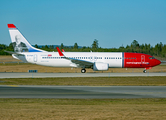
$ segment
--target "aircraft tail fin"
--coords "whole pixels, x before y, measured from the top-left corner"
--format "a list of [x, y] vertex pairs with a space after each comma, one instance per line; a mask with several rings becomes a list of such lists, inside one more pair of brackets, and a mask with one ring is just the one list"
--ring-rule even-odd
[[44, 52], [46, 51], [42, 50], [32, 47], [31, 45], [26, 39], [20, 32], [16, 27], [14, 24], [8, 24], [9, 31], [11, 39], [14, 49], [15, 52]]

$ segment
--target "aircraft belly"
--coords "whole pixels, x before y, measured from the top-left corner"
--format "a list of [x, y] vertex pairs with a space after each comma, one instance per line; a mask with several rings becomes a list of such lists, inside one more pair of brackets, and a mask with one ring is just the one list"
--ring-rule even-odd
[[105, 61], [105, 62], [109, 63], [109, 67], [112, 68], [122, 68], [124, 63], [123, 60], [124, 53], [118, 53], [120, 54], [113, 55], [110, 57], [115, 59], [109, 59]]
[[37, 64], [39, 64], [45, 66], [59, 67], [70, 67], [71, 61], [63, 59], [59, 59], [61, 60], [43, 60]]

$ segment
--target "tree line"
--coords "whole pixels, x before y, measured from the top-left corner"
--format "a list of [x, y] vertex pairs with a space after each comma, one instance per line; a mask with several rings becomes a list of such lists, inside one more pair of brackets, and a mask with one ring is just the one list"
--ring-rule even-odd
[[[61, 45], [59, 46], [61, 50], [62, 49], [63, 49], [67, 52], [87, 52], [91, 51], [96, 52], [130, 52], [143, 53], [148, 54], [159, 57], [166, 57], [166, 44], [162, 44], [162, 42], [156, 44], [154, 47], [149, 44], [139, 44], [137, 40], [133, 40], [133, 42], [125, 47], [123, 45], [118, 48], [103, 48], [99, 47], [99, 44], [97, 39], [95, 39], [90, 47], [83, 46], [83, 47], [78, 46], [77, 42], [76, 44], [75, 42], [73, 46], [65, 46], [62, 42]], [[5, 50], [10, 51], [14, 51], [12, 43], [10, 43], [9, 46], [2, 44], [0, 44], [0, 55], [10, 55], [7, 53], [3, 51]], [[56, 48], [56, 46], [52, 45], [46, 45], [41, 47], [40, 48], [41, 49], [48, 51], [57, 51]], [[38, 45], [36, 43], [34, 47], [38, 48], [40, 47]]]

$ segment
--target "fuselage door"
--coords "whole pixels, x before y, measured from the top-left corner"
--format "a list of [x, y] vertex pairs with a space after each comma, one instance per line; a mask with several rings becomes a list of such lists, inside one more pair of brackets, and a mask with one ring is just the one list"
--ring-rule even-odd
[[144, 63], [145, 61], [145, 55], [141, 55], [141, 63]]
[[37, 62], [37, 55], [35, 53], [34, 58], [34, 62]]

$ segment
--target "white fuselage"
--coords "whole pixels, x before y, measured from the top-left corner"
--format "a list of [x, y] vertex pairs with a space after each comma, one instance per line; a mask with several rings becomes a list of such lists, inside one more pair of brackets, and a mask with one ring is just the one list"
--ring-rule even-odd
[[[58, 52], [26, 52], [25, 51], [24, 56], [13, 55], [22, 61], [30, 63], [35, 64], [46, 66], [57, 67], [80, 67], [79, 64], [77, 64], [70, 61], [72, 60], [64, 59], [64, 58], [59, 56]], [[122, 63], [123, 64], [122, 60], [123, 58], [122, 52], [88, 52], [65, 52], [63, 53], [66, 57], [70, 58], [77, 59], [94, 63], [96, 62], [101, 63], [108, 63], [110, 68], [111, 67], [121, 68], [123, 67]]]

